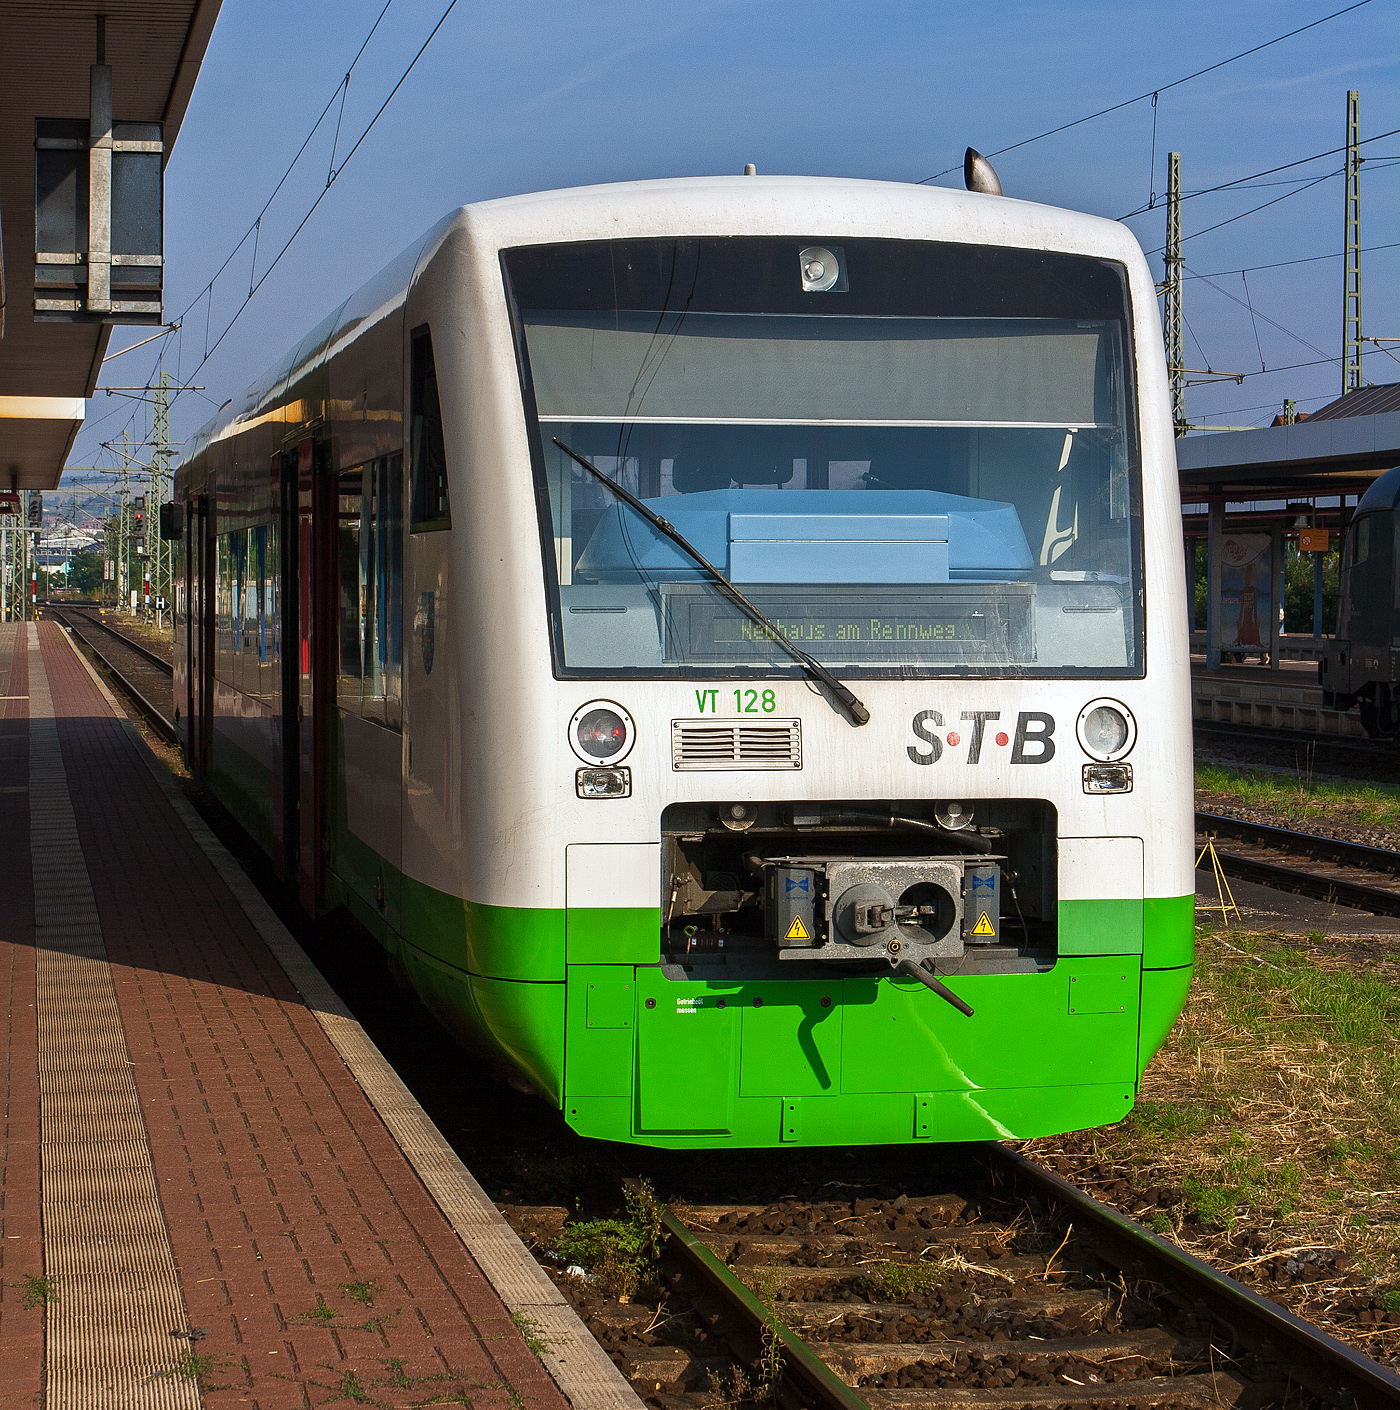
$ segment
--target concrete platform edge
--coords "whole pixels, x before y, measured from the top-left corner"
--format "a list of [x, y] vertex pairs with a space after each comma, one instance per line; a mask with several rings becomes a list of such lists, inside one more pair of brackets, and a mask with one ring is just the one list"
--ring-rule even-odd
[[64, 638], [95, 683], [179, 819], [235, 897], [253, 927], [285, 971], [418, 1176], [525, 1335], [544, 1344], [538, 1358], [575, 1410], [641, 1410], [644, 1404], [533, 1257], [365, 1031], [232, 856], [184, 796], [174, 778], [151, 751], [104, 680], [65, 629]]

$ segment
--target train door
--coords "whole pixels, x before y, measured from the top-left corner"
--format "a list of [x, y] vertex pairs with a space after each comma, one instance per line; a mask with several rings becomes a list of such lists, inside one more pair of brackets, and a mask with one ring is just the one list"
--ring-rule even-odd
[[335, 565], [325, 540], [334, 520], [334, 481], [317, 470], [317, 445], [308, 437], [297, 444], [284, 483], [284, 571], [283, 622], [283, 815], [287, 855], [287, 880], [294, 868], [301, 905], [313, 915], [323, 890], [326, 777], [330, 701], [328, 655], [334, 648], [334, 637], [324, 621], [333, 600], [323, 581]]
[[187, 756], [192, 775], [201, 777], [208, 769], [212, 703], [210, 676], [213, 632], [212, 549], [208, 494], [189, 496], [186, 505], [185, 597], [187, 605], [186, 624], [186, 699], [184, 703]]
[[272, 859], [275, 873], [282, 882], [292, 882], [297, 870], [299, 823], [297, 807], [299, 760], [296, 708], [298, 676], [294, 625], [297, 620], [297, 557], [296, 550], [297, 458], [295, 450], [271, 456], [270, 478], [277, 518], [277, 579], [276, 648], [280, 671], [278, 692], [279, 710], [278, 750], [280, 770], [275, 782]]

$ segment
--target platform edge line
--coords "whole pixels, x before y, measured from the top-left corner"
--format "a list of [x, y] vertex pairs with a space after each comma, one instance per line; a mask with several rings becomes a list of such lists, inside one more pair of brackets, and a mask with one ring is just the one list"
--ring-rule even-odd
[[158, 759], [93, 666], [66, 631], [63, 636], [104, 697], [183, 826], [210, 861], [255, 930], [278, 961], [419, 1178], [509, 1312], [529, 1320], [545, 1334], [538, 1359], [575, 1410], [643, 1410], [643, 1402], [528, 1250], [363, 1028], [234, 858], [188, 801], [171, 774]]

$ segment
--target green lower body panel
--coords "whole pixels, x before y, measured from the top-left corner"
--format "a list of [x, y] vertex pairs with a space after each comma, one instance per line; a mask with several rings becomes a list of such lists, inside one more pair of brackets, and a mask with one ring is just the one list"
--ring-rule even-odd
[[656, 969], [602, 965], [569, 966], [565, 1114], [574, 1129], [592, 1137], [674, 1147], [959, 1141], [1045, 1134], [1117, 1121], [1131, 1108], [1138, 1076], [1141, 969], [1138, 955], [1067, 959], [1040, 973], [954, 977], [949, 985], [977, 1011], [970, 1019], [914, 980], [877, 978], [724, 983], [671, 982]]
[[1170, 1032], [1184, 1006], [1194, 967], [1189, 964], [1178, 968], [1159, 970], [1144, 970], [1142, 978], [1139, 1071], [1143, 1072]]
[[[586, 1137], [675, 1148], [940, 1142], [1039, 1136], [1116, 1122], [1131, 1109], [1140, 1074], [1176, 1019], [1189, 984], [1192, 935], [1189, 900], [1137, 904], [1078, 902], [1061, 910], [1061, 957], [1052, 968], [1030, 973], [949, 976], [947, 982], [976, 1012], [970, 1019], [915, 980], [889, 976], [844, 978], [837, 967], [820, 979], [723, 982], [667, 979], [658, 966], [630, 959], [658, 921], [655, 913], [567, 913], [475, 906], [404, 881], [405, 937], [385, 936], [427, 1007], [462, 1041], [521, 1072]], [[1077, 953], [1071, 921], [1089, 938], [1078, 947], [1100, 952], [1118, 935], [1132, 947], [1126, 954]], [[440, 925], [422, 938], [408, 924], [416, 918]], [[1179, 963], [1144, 968], [1148, 953]]]
[[503, 1060], [526, 1076], [545, 1098], [558, 1105], [562, 1097], [564, 1061], [564, 984], [494, 979], [474, 975], [445, 964], [406, 942], [399, 949], [399, 955], [411, 983], [430, 1012], [461, 1042]]

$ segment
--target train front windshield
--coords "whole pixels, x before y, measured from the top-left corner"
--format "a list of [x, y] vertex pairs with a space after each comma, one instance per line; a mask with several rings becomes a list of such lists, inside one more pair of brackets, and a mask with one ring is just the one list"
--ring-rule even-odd
[[514, 308], [536, 466], [557, 672], [563, 676], [784, 674], [796, 669], [765, 631], [736, 608], [688, 555], [554, 444], [562, 442], [666, 519], [791, 638], [843, 676], [1134, 676], [1143, 674], [1140, 490], [1126, 274], [1121, 264], [1085, 256], [929, 242], [735, 237], [602, 242], [513, 249], [502, 256]]

